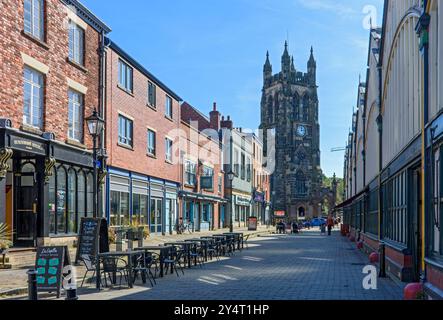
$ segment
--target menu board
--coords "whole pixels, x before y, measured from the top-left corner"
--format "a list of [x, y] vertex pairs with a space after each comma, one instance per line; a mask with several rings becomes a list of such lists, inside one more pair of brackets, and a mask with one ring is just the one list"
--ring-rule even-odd
[[107, 223], [105, 219], [99, 218], [82, 218], [80, 225], [79, 241], [78, 242], [76, 258], [76, 263], [83, 255], [94, 256], [100, 252], [109, 252], [108, 232]]
[[60, 297], [60, 293], [62, 281], [62, 274], [64, 266], [70, 265], [70, 258], [67, 246], [54, 246], [50, 247], [37, 247], [36, 263], [35, 266], [37, 273], [37, 290], [45, 292], [56, 292], [58, 297]]
[[258, 221], [257, 217], [249, 217], [248, 220], [248, 230], [251, 231], [256, 231], [257, 229], [257, 221]]

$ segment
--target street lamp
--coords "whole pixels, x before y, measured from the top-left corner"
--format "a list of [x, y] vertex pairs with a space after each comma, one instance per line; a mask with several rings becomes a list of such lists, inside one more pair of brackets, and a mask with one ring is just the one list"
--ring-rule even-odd
[[93, 198], [93, 218], [97, 218], [98, 209], [97, 192], [98, 194], [97, 185], [97, 138], [101, 135], [104, 128], [105, 121], [99, 116], [96, 109], [94, 109], [93, 114], [85, 119], [87, 123], [89, 132], [93, 139]]
[[233, 181], [236, 176], [236, 174], [230, 168], [230, 170], [227, 174], [228, 179], [230, 183], [229, 182], [230, 188], [230, 226], [230, 231], [232, 234], [233, 230], [233, 212], [232, 193], [232, 187]]

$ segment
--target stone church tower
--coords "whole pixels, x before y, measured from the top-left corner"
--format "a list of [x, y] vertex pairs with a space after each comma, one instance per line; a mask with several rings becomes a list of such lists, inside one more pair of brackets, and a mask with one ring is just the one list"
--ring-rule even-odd
[[286, 41], [281, 63], [281, 72], [273, 74], [268, 52], [264, 68], [264, 82], [261, 105], [261, 128], [264, 132], [265, 150], [265, 156], [271, 147], [267, 144], [267, 133], [275, 131], [275, 170], [271, 179], [271, 200], [273, 211], [285, 211], [286, 218], [301, 220], [321, 216], [322, 188], [322, 173], [320, 165], [320, 131], [318, 119], [318, 111], [319, 107], [316, 80], [316, 63], [312, 49], [307, 65], [307, 73], [297, 71], [294, 64], [294, 59], [288, 54], [288, 45]]

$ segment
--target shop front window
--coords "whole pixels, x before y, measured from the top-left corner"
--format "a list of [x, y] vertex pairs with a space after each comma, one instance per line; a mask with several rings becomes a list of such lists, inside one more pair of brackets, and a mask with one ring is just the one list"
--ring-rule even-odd
[[68, 186], [67, 209], [67, 233], [75, 233], [76, 231], [76, 204], [77, 200], [76, 189], [76, 174], [75, 172], [72, 168], [69, 172], [68, 177]]
[[115, 191], [111, 191], [110, 204], [111, 209], [110, 216], [110, 226], [125, 226], [129, 225], [129, 193], [125, 192]]
[[49, 183], [49, 197], [48, 201], [49, 213], [49, 230], [50, 234], [55, 234], [56, 232], [56, 224], [55, 226], [56, 220], [56, 173], [54, 169], [50, 178]]
[[64, 167], [59, 167], [57, 171], [57, 193], [56, 191], [57, 197], [56, 201], [57, 203], [57, 233], [66, 233], [66, 186], [67, 182], [66, 181], [67, 177], [66, 175], [66, 171]]
[[77, 230], [79, 230], [79, 226], [81, 219], [81, 218], [86, 216], [86, 181], [84, 172], [80, 171], [81, 172], [78, 172], [77, 180], [78, 186], [77, 184], [78, 200], [78, 206], [77, 211], [78, 215], [77, 226]]
[[133, 224], [143, 225], [147, 225], [147, 219], [146, 215], [148, 210], [147, 206], [148, 202], [148, 197], [147, 195], [137, 194], [133, 194], [133, 198], [132, 196], [133, 201], [132, 210], [133, 208], [132, 220]]
[[86, 205], [87, 203], [86, 212], [86, 216], [89, 217], [93, 217], [93, 177], [92, 173], [89, 173], [87, 176], [87, 198]]
[[162, 216], [163, 200], [161, 199], [156, 198], [152, 198], [151, 201], [150, 223], [150, 228], [152, 233], [160, 233], [162, 230]]

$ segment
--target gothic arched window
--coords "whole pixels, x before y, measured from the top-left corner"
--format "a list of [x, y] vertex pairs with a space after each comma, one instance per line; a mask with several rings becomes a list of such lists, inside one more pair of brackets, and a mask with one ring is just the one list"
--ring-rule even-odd
[[298, 95], [295, 95], [293, 98], [293, 115], [293, 120], [296, 121], [300, 120], [300, 116], [299, 99]]
[[269, 120], [273, 122], [274, 121], [273, 114], [273, 98], [271, 95], [268, 99], [267, 104], [268, 114]]
[[303, 114], [303, 121], [310, 121], [309, 116], [309, 99], [308, 95], [305, 95], [303, 98], [302, 106]]
[[274, 122], [278, 119], [279, 107], [280, 107], [279, 102], [279, 97], [278, 93], [275, 93], [274, 100], [274, 116], [273, 120]]
[[300, 196], [304, 196], [307, 195], [308, 192], [307, 187], [307, 181], [306, 177], [302, 171], [298, 171], [296, 174], [296, 189], [295, 191], [296, 195]]

